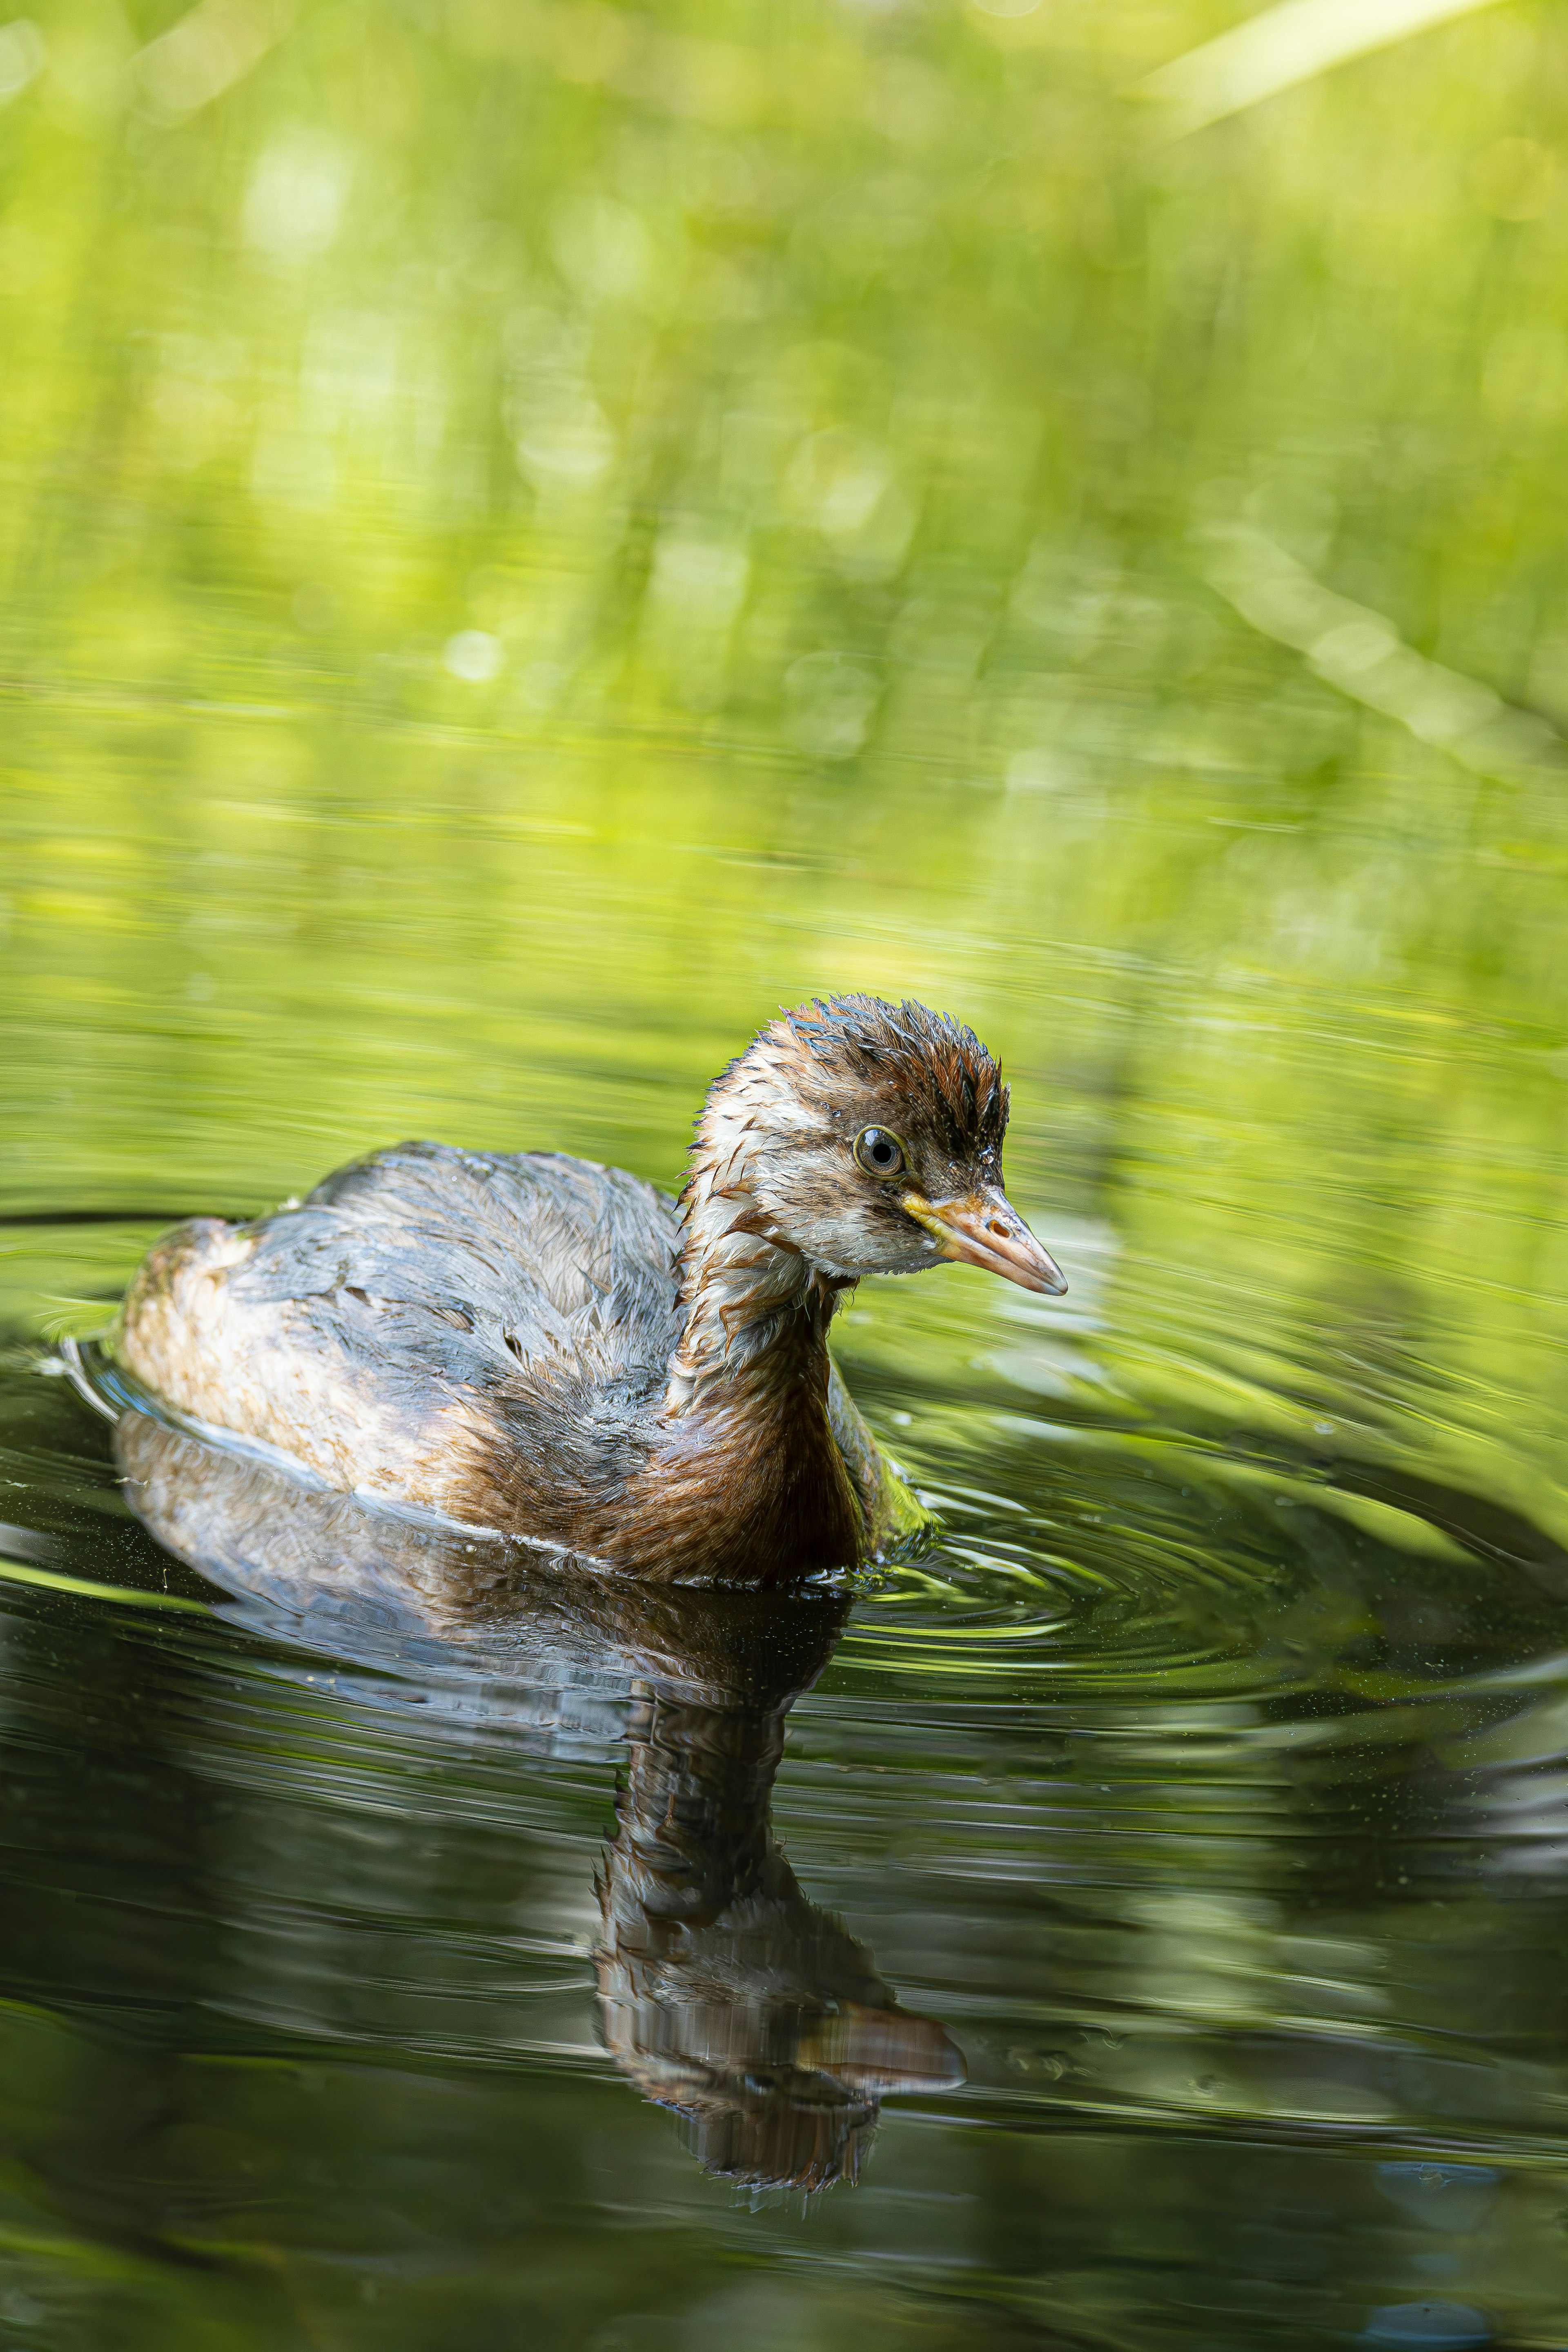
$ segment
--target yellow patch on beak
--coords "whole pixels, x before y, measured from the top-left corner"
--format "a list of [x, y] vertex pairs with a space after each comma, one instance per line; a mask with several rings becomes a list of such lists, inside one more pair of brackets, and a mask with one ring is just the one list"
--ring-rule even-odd
[[936, 1240], [944, 1257], [983, 1266], [1034, 1293], [1063, 1295], [1069, 1286], [1058, 1265], [1028, 1228], [998, 1187], [936, 1204], [914, 1191], [900, 1195], [900, 1206]]

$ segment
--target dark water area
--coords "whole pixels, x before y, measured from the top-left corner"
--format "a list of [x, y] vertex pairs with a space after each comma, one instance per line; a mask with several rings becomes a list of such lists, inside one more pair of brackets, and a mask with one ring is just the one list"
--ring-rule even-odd
[[[16, 2341], [432, 2344], [507, 2337], [570, 2343], [1120, 2343], [1552, 2342], [1563, 2306], [1564, 1552], [1540, 1527], [1487, 1496], [1266, 1425], [1214, 1435], [1126, 1416], [1047, 1417], [1020, 1387], [1030, 1340], [1021, 1317], [1004, 1374], [866, 1366], [858, 1385], [946, 1517], [946, 1539], [857, 1593], [741, 1599], [495, 1571], [456, 1536], [382, 1517], [142, 1418], [99, 1419], [40, 1349], [15, 1348], [5, 1377], [5, 1475], [26, 1517], [5, 1544], [5, 2196]], [[94, 1263], [132, 1229], [78, 1226], [29, 1234], [62, 1276], [88, 1232]]]
[[[1568, 31], [1545, 0], [1460, 8], [1242, 11], [1216, 0], [829, 0], [651, 8], [498, 0], [43, 0], [0, 37], [0, 2352], [1315, 2352], [1320, 2346], [1568, 2347]], [[941, 1519], [935, 1541], [854, 1583], [753, 1602], [574, 1580], [349, 1503], [105, 1402], [93, 1347], [147, 1244], [180, 1215], [257, 1213], [399, 1137], [578, 1152], [673, 1186], [705, 1086], [778, 1005], [841, 987], [916, 997], [973, 1023], [1012, 1082], [1008, 1186], [1071, 1286], [1035, 1298], [965, 1266], [860, 1286], [832, 1340], [857, 1402]], [[1258, 12], [1246, 53], [1205, 46]]]

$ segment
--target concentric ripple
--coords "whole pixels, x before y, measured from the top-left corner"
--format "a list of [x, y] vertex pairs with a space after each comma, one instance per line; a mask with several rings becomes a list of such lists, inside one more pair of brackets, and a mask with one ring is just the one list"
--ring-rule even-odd
[[[1157, 1412], [1124, 1382], [1064, 1381], [1060, 1333], [1016, 1335], [957, 1381], [937, 1349], [952, 1344], [952, 1311], [898, 1300], [867, 1339], [863, 1313], [847, 1333], [849, 1370], [875, 1423], [939, 1517], [940, 1533], [923, 1551], [866, 1576], [828, 1683], [971, 1704], [1092, 1696], [1113, 1704], [1251, 1700], [1351, 1708], [1510, 1682], [1531, 1658], [1555, 1650], [1568, 1559], [1547, 1534], [1492, 1501], [1416, 1474], [1389, 1447], [1343, 1451], [1269, 1393], [1228, 1380], [1223, 1434], [1199, 1384], [1186, 1428], [1170, 1412], [1188, 1363], [1176, 1356], [1143, 1366]], [[481, 1668], [472, 1634], [435, 1644], [370, 1611], [357, 1622], [255, 1582], [244, 1603], [147, 1536], [125, 1507], [110, 1426], [117, 1393], [92, 1413], [46, 1339], [17, 1337], [0, 1365], [0, 1458], [16, 1514], [0, 1545], [0, 1570], [13, 1580], [187, 1612], [205, 1604], [309, 1649], [341, 1647], [382, 1673], [459, 1677]], [[4, 1244], [13, 1322], [57, 1338], [102, 1327], [155, 1219], [15, 1223]], [[486, 1625], [482, 1671], [518, 1668], [517, 1638]], [[1040, 1410], [1045, 1381], [1063, 1391], [1056, 1418]]]

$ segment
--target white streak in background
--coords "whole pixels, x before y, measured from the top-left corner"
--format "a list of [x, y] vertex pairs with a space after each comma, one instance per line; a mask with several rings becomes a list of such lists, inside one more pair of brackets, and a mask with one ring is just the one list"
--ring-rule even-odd
[[0, 26], [0, 106], [17, 97], [39, 73], [46, 60], [46, 46], [40, 30], [30, 19], [22, 18]]
[[293, 26], [297, 0], [198, 0], [200, 4], [138, 53], [132, 67], [152, 110], [176, 121], [200, 110], [247, 75]]
[[1440, 24], [1495, 4], [1495, 0], [1284, 0], [1196, 49], [1185, 53], [1134, 84], [1128, 95], [1156, 104], [1162, 111], [1161, 131], [1176, 140], [1366, 54]]
[[1218, 524], [1204, 530], [1207, 580], [1259, 633], [1301, 652], [1316, 673], [1346, 696], [1400, 722], [1422, 740], [1441, 748], [1476, 772], [1498, 777], [1563, 761], [1563, 740], [1544, 719], [1505, 703], [1490, 688], [1419, 656], [1385, 617], [1333, 593], [1262, 532], [1244, 524]]
[[58, 1553], [62, 1548], [56, 1538], [42, 1531], [0, 1522], [0, 1554], [10, 1559], [27, 1561], [43, 1561]]

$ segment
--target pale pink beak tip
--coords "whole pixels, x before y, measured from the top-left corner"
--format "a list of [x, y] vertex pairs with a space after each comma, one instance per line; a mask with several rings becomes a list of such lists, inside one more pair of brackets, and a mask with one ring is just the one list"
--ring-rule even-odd
[[1061, 1297], [1068, 1291], [1068, 1283], [1053, 1258], [1040, 1244], [999, 1189], [942, 1203], [921, 1203], [919, 1221], [942, 1241], [945, 1254], [957, 1260], [979, 1265], [1033, 1293]]

